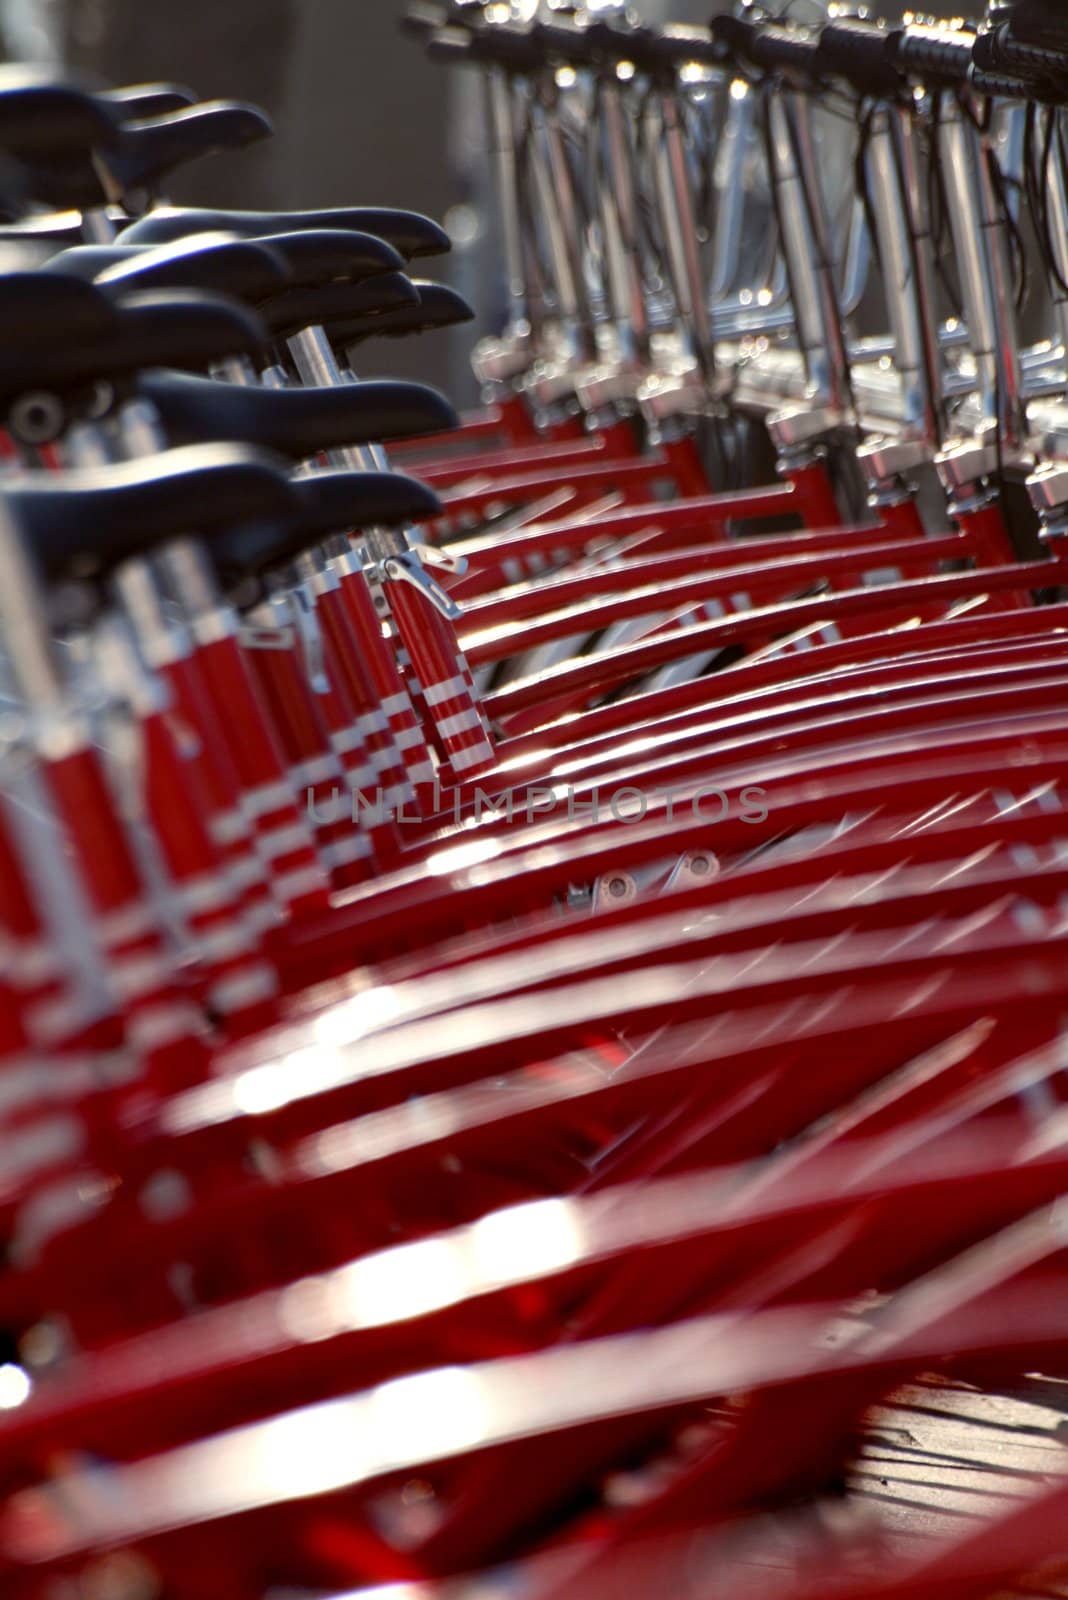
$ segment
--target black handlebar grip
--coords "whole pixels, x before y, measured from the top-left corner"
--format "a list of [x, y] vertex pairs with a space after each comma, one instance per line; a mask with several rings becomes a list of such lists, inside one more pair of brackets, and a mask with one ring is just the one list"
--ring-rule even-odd
[[758, 34], [753, 50], [753, 61], [766, 71], [792, 73], [807, 79], [820, 76], [821, 69], [818, 38], [806, 37], [786, 29], [767, 27]]
[[728, 14], [713, 16], [709, 25], [710, 36], [727, 52], [734, 57], [740, 57], [750, 60], [753, 41], [758, 31], [757, 24], [746, 19]]
[[768, 72], [784, 72], [810, 80], [821, 76], [819, 39], [770, 24], [756, 24], [741, 18], [723, 16], [712, 19], [711, 35], [732, 54]]
[[664, 66], [676, 70], [689, 62], [710, 66], [722, 66], [728, 55], [723, 45], [708, 29], [669, 24], [654, 34], [651, 29], [646, 50]]
[[1039, 80], [1031, 84], [1016, 76], [986, 72], [973, 67], [969, 80], [971, 86], [977, 94], [993, 98], [1027, 100], [1040, 104], [1063, 104], [1063, 92], [1043, 85]]
[[842, 78], [860, 93], [878, 98], [891, 98], [901, 89], [902, 77], [890, 56], [890, 36], [875, 24], [852, 19], [826, 24], [821, 31], [819, 49], [821, 64], [829, 74]]
[[627, 25], [616, 25], [604, 20], [592, 22], [586, 30], [589, 43], [598, 56], [607, 61], [618, 62], [631, 61], [638, 65], [643, 47], [643, 40], [648, 30]]
[[616, 61], [628, 60], [647, 74], [656, 77], [670, 77], [674, 75], [676, 64], [675, 59], [665, 44], [662, 34], [647, 24], [612, 29], [616, 40], [613, 55]]
[[957, 85], [967, 82], [972, 64], [975, 36], [941, 28], [925, 30], [911, 27], [891, 35], [891, 57], [909, 74], [944, 85]]
[[1068, 49], [1056, 49], [1017, 39], [1009, 26], [1002, 25], [979, 33], [976, 40], [973, 58], [976, 69], [982, 72], [1018, 77], [1029, 83], [1062, 83], [1068, 75]]
[[1068, 51], [1068, 15], [1062, 5], [1053, 0], [1003, 0], [992, 8], [991, 22], [1009, 23], [1012, 37], [1016, 42], [1054, 51]]

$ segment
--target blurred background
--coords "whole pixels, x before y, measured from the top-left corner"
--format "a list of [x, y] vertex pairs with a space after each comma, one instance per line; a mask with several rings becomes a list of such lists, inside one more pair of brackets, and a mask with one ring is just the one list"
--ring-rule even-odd
[[[503, 303], [477, 81], [470, 73], [433, 64], [398, 27], [409, 0], [69, 0], [0, 0], [0, 39], [7, 59], [66, 63], [85, 76], [119, 84], [160, 79], [187, 85], [201, 96], [253, 99], [276, 120], [276, 138], [240, 155], [194, 167], [171, 191], [173, 198], [208, 205], [274, 208], [386, 203], [414, 208], [444, 221], [454, 240], [454, 256], [433, 265], [478, 307], [478, 323], [426, 341], [371, 342], [362, 375], [418, 376], [444, 387], [461, 406], [477, 398], [467, 358], [475, 336], [499, 327]], [[727, 0], [636, 0], [631, 9], [648, 21], [705, 22]], [[813, 0], [783, 0], [782, 9], [802, 19]], [[962, 8], [927, 0], [924, 12], [949, 16]]]

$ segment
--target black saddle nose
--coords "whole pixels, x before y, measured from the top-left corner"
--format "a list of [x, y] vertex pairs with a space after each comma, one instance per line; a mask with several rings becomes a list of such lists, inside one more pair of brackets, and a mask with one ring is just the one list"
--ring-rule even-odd
[[180, 444], [223, 439], [264, 446], [300, 461], [332, 448], [405, 438], [447, 430], [458, 425], [457, 413], [438, 391], [420, 384], [390, 381], [368, 381], [327, 388], [277, 390], [231, 384], [177, 374], [156, 372], [143, 375], [138, 389], [153, 404], [172, 442]]
[[100, 99], [115, 107], [119, 115], [124, 122], [160, 116], [188, 107], [196, 102], [197, 97], [192, 90], [180, 85], [153, 81], [108, 90], [99, 95]]
[[220, 577], [230, 585], [290, 562], [331, 535], [371, 526], [394, 527], [431, 519], [441, 514], [441, 503], [429, 487], [403, 474], [384, 472], [325, 471], [290, 480], [299, 508], [288, 524], [276, 523], [223, 530], [210, 540], [210, 552]]
[[463, 296], [449, 286], [424, 280], [412, 280], [416, 297], [406, 304], [391, 308], [383, 308], [381, 314], [356, 317], [331, 329], [336, 342], [344, 346], [352, 346], [376, 335], [396, 338], [443, 329], [471, 321], [475, 313]]
[[135, 223], [122, 234], [126, 242], [163, 243], [198, 232], [225, 230], [246, 237], [320, 229], [332, 229], [373, 234], [388, 242], [407, 260], [446, 253], [452, 247], [448, 235], [438, 224], [420, 214], [402, 210], [357, 207], [301, 212], [258, 212], [211, 210], [199, 208], [160, 208]]
[[68, 83], [58, 82], [46, 71], [23, 67], [1, 67], [0, 72], [0, 148], [25, 160], [72, 160], [91, 151], [115, 146], [120, 136], [121, 110], [104, 100]]
[[89, 283], [66, 274], [19, 272], [0, 277], [0, 373], [14, 352], [103, 337], [116, 328], [117, 316], [107, 298]]
[[100, 580], [122, 562], [181, 535], [197, 534], [209, 537], [216, 528], [233, 528], [252, 522], [281, 521], [284, 527], [304, 510], [291, 491], [285, 463], [265, 452], [227, 444], [174, 450], [131, 463], [86, 470], [6, 479], [3, 491], [42, 574], [49, 581], [74, 578]]
[[335, 281], [319, 285], [285, 290], [263, 305], [262, 312], [269, 325], [281, 336], [288, 336], [310, 326], [319, 325], [330, 328], [345, 320], [409, 303], [416, 296], [404, 274], [391, 272], [362, 281]]
[[119, 303], [122, 314], [122, 348], [112, 357], [117, 371], [134, 372], [150, 367], [171, 366], [197, 371], [231, 355], [261, 356], [269, 344], [269, 332], [258, 316], [250, 309], [228, 299], [198, 291], [142, 291], [122, 298]]
[[58, 253], [49, 263], [47, 270], [85, 278], [110, 293], [142, 289], [192, 288], [231, 295], [254, 305], [283, 290], [289, 282], [285, 263], [279, 254], [264, 244], [216, 235], [206, 235], [169, 246], [145, 247], [115, 245], [82, 247]]
[[[158, 116], [123, 122], [101, 158], [110, 185], [123, 194], [145, 190], [154, 194], [166, 177], [188, 163], [209, 155], [239, 149], [273, 133], [271, 121], [258, 107], [235, 101], [218, 101], [189, 106]], [[80, 158], [47, 159], [19, 152], [20, 158], [27, 162], [29, 187], [35, 198], [60, 208], [98, 208], [114, 198], [102, 180], [100, 168], [84, 152]], [[107, 107], [113, 113], [122, 107]]]
[[[0, 281], [0, 401], [9, 404], [31, 392], [47, 390], [65, 393], [105, 380], [121, 379], [149, 367], [175, 367], [197, 371], [231, 355], [260, 356], [269, 345], [270, 333], [255, 313], [237, 302], [197, 291], [142, 291], [112, 300], [94, 286], [47, 272], [30, 276], [22, 296], [4, 291], [11, 279]], [[19, 299], [25, 314], [21, 330], [18, 325]], [[55, 313], [50, 332], [49, 313]]]
[[[285, 261], [291, 286], [295, 288], [316, 287], [332, 281], [359, 282], [397, 272], [403, 267], [403, 259], [393, 246], [378, 236], [359, 231], [336, 229], [310, 229], [292, 233], [280, 232], [255, 236], [255, 242], [271, 249]], [[229, 237], [242, 238], [241, 233]]]

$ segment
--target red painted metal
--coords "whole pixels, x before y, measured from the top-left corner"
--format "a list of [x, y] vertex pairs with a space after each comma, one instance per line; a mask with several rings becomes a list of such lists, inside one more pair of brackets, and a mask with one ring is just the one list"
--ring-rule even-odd
[[[665, 502], [651, 501], [599, 516], [588, 522], [571, 520], [534, 527], [503, 539], [490, 534], [456, 542], [449, 548], [469, 561], [470, 571], [449, 581], [450, 591], [459, 598], [482, 594], [503, 584], [533, 578], [550, 566], [563, 565], [568, 558], [603, 550], [607, 555], [614, 547], [647, 555], [704, 542], [724, 534], [731, 523], [778, 516], [798, 510], [794, 489], [788, 486]], [[836, 528], [838, 535], [848, 537], [850, 531]]]
[[[361, 650], [354, 625], [350, 595], [342, 593], [340, 574], [330, 569], [311, 583], [324, 642], [326, 671], [347, 706], [355, 767], [348, 770], [350, 794], [345, 796], [350, 818], [358, 816], [369, 840], [373, 859], [381, 865], [395, 858], [400, 846], [399, 831], [393, 819], [412, 795], [406, 766], [393, 740], [390, 724], [381, 704], [370, 658]], [[357, 781], [356, 773], [366, 781]]]
[[420, 686], [420, 697], [427, 716], [425, 731], [443, 762], [448, 762], [459, 777], [475, 777], [495, 764], [495, 752], [489, 729], [477, 698], [453, 626], [421, 592], [405, 582], [387, 580], [384, 586], [398, 631]]
[[797, 498], [799, 512], [806, 526], [815, 529], [833, 527], [839, 523], [840, 515], [826, 464], [822, 461], [815, 461], [807, 465], [788, 468], [784, 474], [790, 483]]
[[419, 468], [419, 477], [440, 491], [461, 486], [470, 478], [478, 479], [487, 474], [496, 474], [506, 479], [529, 470], [554, 469], [566, 474], [571, 468], [595, 464], [601, 458], [614, 455], [603, 438], [591, 436], [572, 442], [552, 442], [450, 458], [439, 463], [425, 464]]
[[393, 744], [406, 770], [409, 795], [417, 802], [433, 783], [434, 776], [425, 733], [391, 641], [385, 636], [383, 623], [362, 569], [356, 556], [336, 558], [333, 564], [340, 578], [339, 593], [348, 609], [356, 648], [362, 657], [373, 680], [381, 709], [387, 719]]
[[234, 633], [229, 631], [197, 644], [195, 663], [226, 735], [240, 786], [240, 807], [254, 831], [259, 854], [269, 863], [269, 885], [278, 904], [289, 916], [315, 915], [325, 910], [328, 900], [328, 876], [316, 853], [313, 834], [289, 777], [285, 757], [247, 659]]
[[196, 782], [196, 774], [182, 754], [182, 731], [168, 711], [154, 711], [140, 719], [146, 812], [165, 863], [179, 921], [188, 937], [189, 955], [196, 964], [206, 1007], [230, 1038], [263, 1029], [275, 1020], [278, 983], [274, 968], [261, 954], [258, 939], [246, 923], [240, 893], [224, 871], [209, 830], [209, 816]]
[[[974, 549], [968, 537], [952, 535], [939, 539], [868, 545], [859, 540], [840, 552], [822, 552], [785, 561], [747, 565], [740, 550], [737, 564], [724, 571], [707, 570], [692, 551], [686, 560], [651, 562], [624, 570], [622, 584], [618, 574], [589, 574], [540, 586], [529, 596], [544, 595], [546, 603], [535, 613], [521, 598], [514, 611], [511, 599], [484, 603], [467, 612], [474, 626], [463, 633], [465, 651], [475, 667], [515, 653], [517, 645], [524, 651], [572, 634], [579, 621], [591, 632], [630, 617], [638, 617], [695, 601], [712, 608], [705, 614], [711, 618], [735, 611], [744, 614], [756, 607], [803, 593], [815, 583], [829, 589], [871, 573], [918, 579], [937, 571], [940, 563], [971, 558]], [[510, 629], [521, 618], [525, 624], [518, 638]]]
[[[507, 686], [487, 698], [491, 715], [509, 721], [541, 704], [572, 709], [594, 697], [697, 649], [715, 649], [747, 639], [765, 643], [794, 629], [881, 612], [883, 626], [897, 626], [928, 614], [932, 620], [946, 613], [946, 606], [971, 596], [982, 599], [1016, 591], [1028, 592], [1053, 584], [1061, 570], [1059, 564], [1038, 562], [962, 574], [954, 574], [909, 581], [884, 589], [845, 590], [825, 599], [809, 599], [756, 609], [751, 613], [704, 623], [682, 634], [646, 641], [569, 664]], [[515, 731], [522, 731], [522, 723], [514, 722]]]
[[166, 949], [156, 914], [150, 902], [98, 754], [88, 742], [42, 763], [42, 773], [61, 825], [72, 844], [94, 917], [91, 933], [103, 955], [124, 1020], [126, 1038], [153, 1082], [168, 1089], [199, 1080], [205, 1070], [207, 1053], [195, 1005], [183, 989], [173, 954]]

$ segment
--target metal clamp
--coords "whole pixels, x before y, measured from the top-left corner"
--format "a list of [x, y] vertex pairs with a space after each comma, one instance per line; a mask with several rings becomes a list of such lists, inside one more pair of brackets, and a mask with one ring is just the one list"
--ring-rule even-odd
[[386, 559], [382, 564], [382, 572], [385, 579], [410, 583], [448, 620], [459, 621], [463, 614], [459, 606], [424, 568], [416, 551], [412, 550]]
[[458, 576], [464, 575], [468, 571], [469, 563], [466, 557], [455, 555], [447, 549], [416, 542], [409, 547], [424, 567], [435, 567]]

